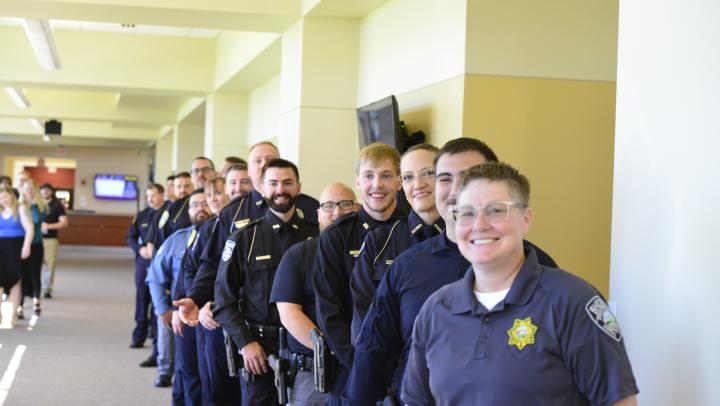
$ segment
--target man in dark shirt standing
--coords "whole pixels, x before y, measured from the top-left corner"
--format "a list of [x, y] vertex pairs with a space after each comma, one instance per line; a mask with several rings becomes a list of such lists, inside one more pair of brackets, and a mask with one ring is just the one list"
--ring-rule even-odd
[[263, 189], [269, 209], [263, 217], [232, 233], [225, 244], [215, 286], [215, 318], [237, 346], [243, 358], [244, 375], [249, 379], [241, 378], [243, 405], [276, 405], [278, 401], [272, 375], [269, 371], [266, 354], [278, 353], [278, 330], [281, 325], [276, 307], [269, 304], [269, 298], [276, 269], [283, 254], [294, 244], [318, 235], [318, 226], [299, 217], [295, 207], [295, 202], [300, 192], [299, 174], [296, 165], [280, 158], [269, 162], [262, 171]]
[[328, 228], [319, 239], [315, 269], [313, 278], [318, 312], [318, 325], [327, 338], [330, 346], [342, 366], [327, 397], [327, 404], [338, 404], [352, 364], [353, 352], [350, 336], [350, 332], [353, 313], [353, 306], [349, 283], [352, 269], [366, 234], [380, 225], [400, 217], [396, 205], [396, 193], [401, 188], [398, 180], [400, 156], [397, 151], [386, 144], [375, 143], [362, 148], [356, 161], [356, 186], [360, 192], [363, 203], [361, 209], [356, 213], [346, 215]]
[[[294, 377], [291, 396], [294, 405], [319, 406], [324, 404], [325, 396], [315, 389], [312, 367], [313, 347], [309, 334], [311, 329], [316, 327], [316, 317], [315, 295], [313, 285], [313, 273], [318, 239], [314, 238], [295, 245], [286, 252], [279, 265], [273, 285], [270, 302], [276, 304], [283, 325], [290, 333], [288, 339], [291, 373]], [[343, 183], [333, 183], [325, 188], [320, 195], [320, 208], [318, 212], [319, 225], [321, 231], [345, 214], [356, 212], [359, 208], [353, 190]]]
[[128, 231], [126, 239], [129, 246], [135, 254], [135, 281], [136, 293], [135, 314], [134, 318], [136, 325], [132, 333], [130, 348], [142, 348], [152, 321], [150, 310], [152, 302], [149, 290], [145, 282], [147, 275], [147, 268], [151, 265], [147, 255], [146, 240], [148, 229], [156, 211], [163, 209], [169, 204], [164, 201], [164, 188], [158, 184], [150, 183], [146, 190], [146, 197], [147, 207], [139, 212], [136, 216]]
[[42, 285], [44, 292], [44, 297], [48, 299], [52, 297], [55, 271], [57, 253], [59, 244], [58, 239], [58, 230], [67, 227], [69, 223], [63, 203], [55, 197], [55, 190], [51, 184], [45, 183], [40, 188], [41, 195], [48, 205], [48, 214], [45, 220], [41, 225], [41, 229], [43, 234], [43, 246], [44, 250], [43, 261], [45, 267], [43, 272]]

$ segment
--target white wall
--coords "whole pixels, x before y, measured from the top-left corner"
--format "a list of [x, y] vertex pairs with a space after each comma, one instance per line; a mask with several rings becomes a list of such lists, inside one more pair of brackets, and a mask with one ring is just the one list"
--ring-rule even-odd
[[720, 405], [720, 368], [720, 324], [718, 320], [720, 275], [717, 262], [720, 190], [718, 186], [720, 135], [720, 55], [718, 51], [720, 3], [713, 0], [671, 0], [663, 2], [638, 0], [620, 2], [616, 134], [610, 293], [616, 307], [640, 390], [640, 405]]
[[401, 94], [463, 74], [465, 67], [466, 0], [392, 0], [363, 19], [360, 26], [358, 106], [365, 105], [392, 94]]
[[280, 74], [265, 82], [254, 89], [248, 95], [248, 112], [246, 145], [249, 146], [260, 141], [271, 139], [276, 139], [280, 133], [281, 99], [281, 85]]

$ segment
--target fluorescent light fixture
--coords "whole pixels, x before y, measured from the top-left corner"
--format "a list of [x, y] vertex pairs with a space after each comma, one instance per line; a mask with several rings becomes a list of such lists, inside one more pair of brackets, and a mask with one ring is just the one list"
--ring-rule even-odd
[[43, 141], [47, 143], [50, 142], [51, 139], [49, 135], [43, 135], [42, 137]]
[[41, 131], [44, 131], [44, 126], [43, 122], [36, 118], [30, 118], [32, 119], [28, 119], [28, 120], [32, 126]]
[[31, 105], [22, 91], [16, 88], [7, 86], [6, 85], [5, 90], [16, 105], [20, 108], [27, 108]]
[[52, 34], [52, 28], [47, 20], [31, 19], [24, 19], [23, 26], [30, 42], [33, 50], [40, 65], [47, 70], [56, 70], [60, 68], [60, 63], [59, 58]]

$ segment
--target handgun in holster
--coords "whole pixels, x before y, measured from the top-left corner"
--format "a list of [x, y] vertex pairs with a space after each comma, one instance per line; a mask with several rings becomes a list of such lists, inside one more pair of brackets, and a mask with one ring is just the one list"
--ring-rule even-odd
[[289, 364], [287, 344], [286, 330], [284, 328], [280, 327], [278, 331], [279, 339], [279, 354], [271, 354], [268, 359], [270, 368], [274, 371], [274, 382], [278, 395], [278, 404], [288, 404], [288, 398]]
[[230, 336], [223, 329], [226, 356], [227, 364], [229, 372], [229, 377], [237, 377], [237, 372], [239, 368], [242, 363], [240, 359], [239, 351], [237, 347]]
[[315, 387], [319, 392], [324, 393], [329, 392], [334, 382], [337, 367], [335, 358], [324, 337], [317, 328], [313, 328], [310, 332], [310, 338], [313, 344], [313, 371]]

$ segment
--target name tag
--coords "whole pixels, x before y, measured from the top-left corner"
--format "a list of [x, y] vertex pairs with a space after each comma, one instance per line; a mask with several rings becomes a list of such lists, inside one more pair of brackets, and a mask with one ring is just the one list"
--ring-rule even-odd
[[271, 227], [274, 229], [276, 229], [280, 228], [280, 225], [279, 224], [275, 224]]
[[395, 260], [387, 260], [385, 261], [386, 265], [392, 265], [394, 261]]
[[271, 259], [271, 255], [264, 255], [262, 256], [258, 256], [256, 257], [256, 261], [267, 260]]
[[350, 250], [349, 253], [351, 255], [354, 257], [356, 257], [360, 254], [360, 250]]
[[236, 222], [234, 224], [237, 229], [241, 228], [248, 224], [250, 220], [248, 219], [243, 219], [242, 220], [234, 221]]

